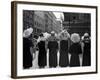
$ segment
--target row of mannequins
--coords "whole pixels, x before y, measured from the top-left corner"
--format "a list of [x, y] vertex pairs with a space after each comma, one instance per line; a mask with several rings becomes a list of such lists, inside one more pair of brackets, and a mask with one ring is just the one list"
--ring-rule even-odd
[[[36, 52], [38, 49], [38, 64], [39, 68], [45, 68], [43, 67], [47, 66], [47, 53], [49, 56], [48, 60], [49, 62], [49, 68], [54, 68], [58, 66], [58, 62], [60, 67], [68, 67], [66, 66], [72, 67], [87, 66], [91, 66], [91, 44], [90, 37], [88, 33], [85, 33], [82, 37], [81, 39], [80, 36], [78, 33], [74, 33], [70, 35], [66, 30], [62, 31], [59, 36], [59, 37], [56, 36], [54, 31], [53, 30], [48, 38], [45, 38], [43, 33], [42, 32], [39, 36], [39, 38], [35, 38], [32, 40], [29, 39], [30, 36], [33, 30], [34, 29], [30, 28], [24, 31], [23, 44], [23, 68], [26, 69], [27, 69], [33, 66], [32, 61], [36, 58], [35, 54], [36, 56]], [[59, 62], [58, 59], [57, 54], [59, 53]], [[80, 60], [82, 59], [82, 64], [80, 64]], [[31, 55], [34, 54], [34, 57]], [[33, 48], [34, 47], [36, 48]]]

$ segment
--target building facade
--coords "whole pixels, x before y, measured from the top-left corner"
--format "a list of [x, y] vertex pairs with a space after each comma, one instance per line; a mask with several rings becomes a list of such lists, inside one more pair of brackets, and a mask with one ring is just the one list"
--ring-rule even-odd
[[38, 35], [43, 32], [47, 32], [50, 33], [51, 31], [55, 31], [56, 33], [60, 33], [59, 32], [61, 29], [61, 24], [58, 20], [57, 22], [55, 15], [54, 16], [53, 12], [47, 11], [38, 11], [24, 10], [23, 13], [23, 30], [29, 28], [27, 27], [32, 27], [33, 29], [33, 34], [37, 34]]
[[28, 10], [30, 11], [26, 10], [23, 10], [23, 30], [24, 30], [30, 27], [33, 27], [34, 25], [33, 20], [34, 22], [34, 11]]
[[45, 23], [44, 12], [42, 11], [34, 11], [34, 19], [33, 24], [34, 22], [34, 26], [33, 30], [34, 28], [34, 33], [37, 34], [42, 33], [40, 32], [45, 32]]

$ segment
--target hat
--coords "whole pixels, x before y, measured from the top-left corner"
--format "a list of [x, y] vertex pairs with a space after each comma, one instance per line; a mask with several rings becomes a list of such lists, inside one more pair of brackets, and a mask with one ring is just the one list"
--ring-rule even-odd
[[55, 32], [53, 31], [51, 31], [51, 34], [55, 34]]
[[90, 35], [88, 33], [84, 33], [84, 37], [86, 37]]
[[51, 36], [55, 36], [55, 32], [53, 30], [51, 33]]
[[29, 37], [32, 33], [33, 32], [33, 28], [29, 28], [25, 30], [24, 31], [23, 36], [25, 37]]
[[49, 33], [45, 32], [43, 34], [45, 38], [46, 39], [50, 37], [51, 35]]
[[80, 41], [80, 37], [79, 34], [75, 33], [74, 32], [71, 36], [71, 41], [75, 43], [79, 42]]
[[60, 37], [59, 35], [60, 39], [61, 39], [64, 40], [62, 39], [67, 40], [69, 37], [70, 39], [70, 34], [65, 30], [64, 30], [60, 33]]

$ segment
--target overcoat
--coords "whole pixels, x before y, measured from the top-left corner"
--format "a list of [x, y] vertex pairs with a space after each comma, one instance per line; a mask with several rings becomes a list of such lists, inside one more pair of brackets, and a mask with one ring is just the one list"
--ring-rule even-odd
[[83, 61], [82, 65], [85, 66], [91, 66], [91, 44], [90, 40], [87, 42], [83, 41], [84, 45], [83, 50]]
[[59, 66], [64, 67], [68, 66], [69, 65], [68, 52], [68, 40], [61, 40], [60, 43], [60, 55], [59, 62]]
[[70, 42], [69, 39], [70, 41], [70, 36], [68, 32], [66, 31], [64, 31], [60, 33], [59, 40], [60, 40], [59, 47], [60, 56], [59, 59], [59, 66], [61, 67], [65, 67], [69, 65], [68, 51], [69, 46]]
[[69, 51], [70, 55], [71, 53], [70, 65], [71, 67], [80, 66], [80, 63], [79, 54], [83, 53], [82, 52], [81, 44], [78, 42], [79, 43], [74, 43], [70, 46]]
[[38, 64], [40, 68], [41, 66], [41, 68], [46, 66], [47, 60], [46, 53], [47, 53], [45, 45], [46, 45], [46, 42], [42, 40], [39, 42], [38, 43], [38, 47], [39, 51], [38, 58]]
[[58, 46], [57, 38], [55, 36], [51, 36], [48, 40], [48, 45], [47, 46], [49, 50], [49, 67], [56, 67], [57, 65], [57, 58]]
[[31, 52], [30, 51], [30, 47], [33, 47], [33, 45], [32, 41], [27, 38], [23, 38], [23, 67], [24, 69], [32, 67], [32, 62], [33, 58]]

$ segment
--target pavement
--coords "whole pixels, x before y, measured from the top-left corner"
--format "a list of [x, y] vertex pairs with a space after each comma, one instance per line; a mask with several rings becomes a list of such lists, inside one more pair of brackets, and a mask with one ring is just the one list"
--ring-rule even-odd
[[[33, 66], [29, 69], [39, 69], [38, 62], [38, 51], [36, 51], [36, 55], [33, 61]], [[49, 54], [47, 52], [47, 66], [45, 66], [45, 68], [49, 68]], [[58, 63], [58, 66], [55, 68], [61, 68], [59, 65], [59, 51], [57, 54], [58, 59], [57, 57], [58, 61], [57, 59]], [[82, 67], [82, 57], [80, 57], [80, 64]], [[70, 54], [69, 56], [69, 61], [70, 59]], [[67, 67], [69, 67], [68, 65]], [[33, 56], [34, 58], [34, 55]]]

